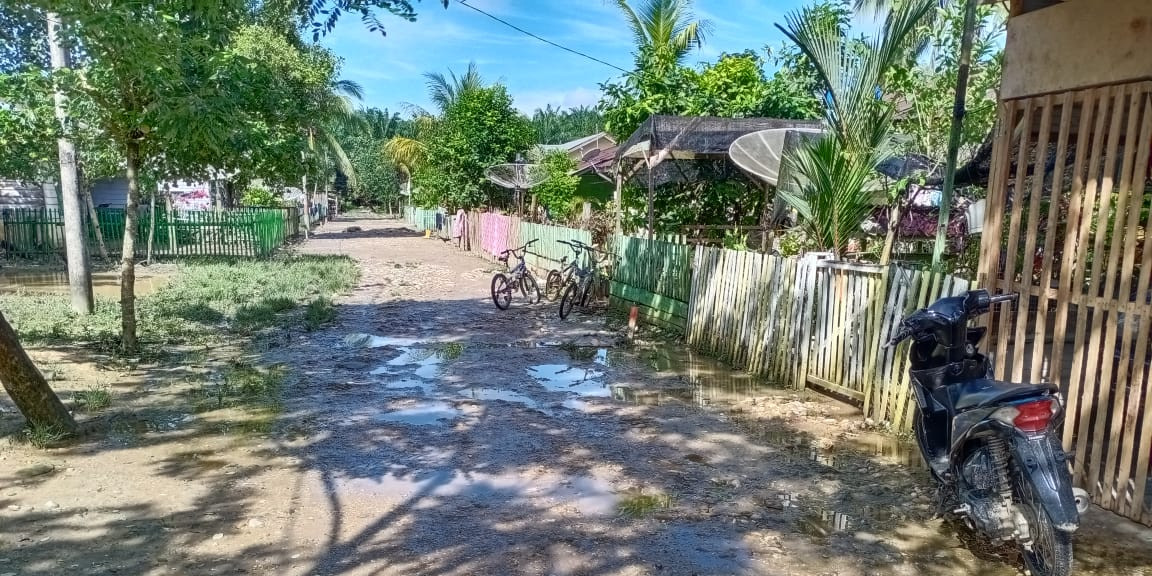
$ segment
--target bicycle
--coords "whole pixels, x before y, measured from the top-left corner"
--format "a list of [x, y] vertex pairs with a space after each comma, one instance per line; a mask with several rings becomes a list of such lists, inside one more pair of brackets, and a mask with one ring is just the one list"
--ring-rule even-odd
[[513, 290], [518, 289], [527, 300], [529, 304], [534, 304], [540, 301], [541, 296], [538, 284], [526, 264], [525, 260], [528, 248], [539, 240], [535, 239], [520, 247], [506, 250], [500, 253], [498, 260], [507, 264], [510, 256], [516, 257], [520, 262], [507, 273], [498, 273], [493, 276], [491, 287], [491, 294], [493, 302], [498, 309], [507, 310], [510, 306]]
[[567, 256], [563, 257], [561, 261], [563, 266], [560, 270], [554, 269], [548, 273], [545, 286], [545, 294], [548, 299], [553, 302], [560, 298], [565, 286], [573, 281], [574, 274], [579, 265], [581, 254], [586, 251], [591, 257], [594, 248], [576, 240], [571, 241], [557, 240], [558, 243], [566, 245], [575, 253], [570, 263]]
[[559, 313], [561, 319], [566, 319], [570, 314], [574, 306], [578, 304], [582, 307], [586, 307], [594, 284], [599, 278], [598, 262], [593, 253], [610, 254], [586, 245], [581, 246], [593, 257], [589, 258], [590, 263], [587, 267], [576, 265], [572, 272], [576, 279], [568, 282], [561, 299]]

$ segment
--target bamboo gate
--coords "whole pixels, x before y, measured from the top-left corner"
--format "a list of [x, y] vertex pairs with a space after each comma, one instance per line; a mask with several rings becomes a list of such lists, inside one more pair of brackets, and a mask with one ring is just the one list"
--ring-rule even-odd
[[1152, 451], [1152, 404], [1148, 395], [1152, 309], [1149, 287], [1152, 270], [1152, 237], [1146, 233], [1152, 223], [1152, 198], [1148, 185], [1150, 146], [1152, 142], [1152, 83], [1142, 82], [1002, 101], [988, 194], [988, 205], [1004, 208], [987, 210], [978, 281], [989, 289], [1022, 293], [1018, 307], [990, 321], [997, 371], [1004, 379], [1046, 381], [1058, 385], [1068, 400], [1063, 442], [1073, 454], [1076, 483], [1088, 490], [1098, 505], [1143, 523], [1152, 525], [1152, 485], [1149, 481], [1149, 462]]

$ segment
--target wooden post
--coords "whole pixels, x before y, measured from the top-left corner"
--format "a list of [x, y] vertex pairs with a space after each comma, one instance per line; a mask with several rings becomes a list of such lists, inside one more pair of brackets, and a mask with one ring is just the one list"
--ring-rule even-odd
[[615, 177], [615, 186], [613, 200], [615, 207], [615, 234], [623, 234], [622, 225], [623, 210], [622, 199], [623, 175], [618, 166]]

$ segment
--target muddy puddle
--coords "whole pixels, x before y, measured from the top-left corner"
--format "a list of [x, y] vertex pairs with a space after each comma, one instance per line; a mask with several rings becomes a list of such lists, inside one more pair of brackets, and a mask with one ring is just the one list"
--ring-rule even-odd
[[488, 506], [540, 505], [540, 500], [551, 505], [547, 507], [571, 507], [587, 518], [615, 515], [619, 499], [610, 482], [596, 475], [578, 475], [542, 474], [513, 472], [494, 474], [475, 472], [466, 473], [450, 469], [433, 469], [418, 471], [394, 471], [375, 478], [360, 478], [340, 480], [335, 483], [336, 492], [352, 492], [394, 500], [399, 500], [418, 495], [428, 498], [458, 498]]
[[[0, 293], [8, 293], [29, 292], [55, 294], [67, 293], [69, 288], [67, 273], [63, 270], [50, 271], [38, 270], [4, 269], [0, 273]], [[120, 299], [120, 285], [118, 272], [111, 271], [92, 273], [93, 294], [98, 298]], [[167, 284], [170, 278], [166, 275], [141, 275], [136, 277], [135, 288], [137, 297], [144, 296], [155, 292]]]
[[414, 402], [407, 407], [383, 413], [377, 416], [378, 420], [417, 426], [440, 426], [445, 425], [460, 416], [461, 412], [450, 403], [442, 401]]
[[553, 392], [562, 392], [584, 397], [612, 397], [612, 389], [601, 381], [605, 373], [598, 370], [562, 364], [541, 364], [527, 368], [527, 373], [546, 389]]
[[458, 391], [460, 395], [474, 400], [483, 401], [503, 401], [522, 405], [530, 409], [538, 411], [548, 415], [553, 415], [554, 411], [541, 407], [538, 402], [526, 395], [510, 390], [479, 387], [473, 387]]

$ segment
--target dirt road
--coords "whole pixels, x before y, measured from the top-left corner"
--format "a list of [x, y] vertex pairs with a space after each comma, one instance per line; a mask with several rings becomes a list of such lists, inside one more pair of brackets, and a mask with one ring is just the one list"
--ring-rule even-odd
[[[339, 321], [321, 332], [293, 335], [268, 344], [262, 362], [282, 364], [289, 374], [283, 416], [265, 436], [172, 436], [116, 453], [113, 462], [139, 472], [131, 478], [99, 471], [100, 454], [76, 455], [52, 465], [63, 473], [27, 476], [0, 493], [0, 533], [0, 574], [77, 574], [586, 575], [1012, 575], [1018, 573], [1012, 552], [983, 549], [931, 516], [930, 484], [906, 446], [863, 429], [852, 410], [815, 395], [772, 388], [676, 346], [627, 348], [598, 316], [577, 314], [561, 323], [552, 304], [529, 306], [517, 299], [509, 312], [498, 312], [487, 298], [491, 264], [382, 220], [333, 222], [304, 248], [309, 252], [350, 254], [362, 264], [363, 277], [357, 290], [338, 302]], [[1119, 575], [1152, 574], [1152, 533], [1096, 510], [1087, 517], [1077, 548], [1079, 574]], [[21, 469], [35, 471], [35, 462], [21, 455]]]

